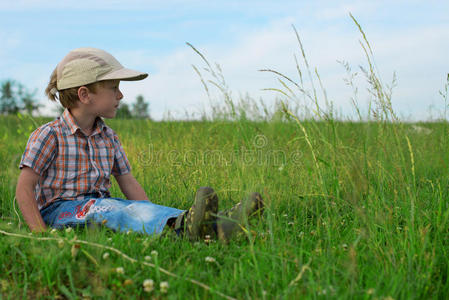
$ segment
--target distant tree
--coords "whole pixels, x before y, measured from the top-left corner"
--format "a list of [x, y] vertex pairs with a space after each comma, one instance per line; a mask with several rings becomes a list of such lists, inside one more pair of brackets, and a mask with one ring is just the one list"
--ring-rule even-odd
[[37, 91], [38, 90], [35, 90], [31, 93], [26, 90], [24, 90], [22, 94], [22, 103], [23, 105], [22, 110], [23, 110], [32, 116], [32, 112], [40, 110], [38, 109], [45, 106], [43, 105], [38, 103], [36, 99], [34, 98]]
[[136, 102], [134, 103], [133, 104], [132, 113], [133, 117], [140, 118], [150, 118], [149, 111], [149, 103], [147, 103], [142, 95], [138, 95], [136, 98]]
[[3, 81], [0, 85], [0, 114], [16, 114], [20, 111], [26, 112], [30, 114], [42, 107], [35, 98], [36, 90], [31, 92], [23, 85], [11, 79]]
[[116, 116], [117, 118], [128, 119], [132, 118], [132, 115], [128, 104], [124, 103], [122, 103], [118, 109], [117, 112]]
[[0, 114], [16, 114], [20, 110], [18, 102], [19, 101], [17, 95], [19, 91], [18, 91], [16, 82], [12, 80], [7, 80], [2, 82], [0, 86]]

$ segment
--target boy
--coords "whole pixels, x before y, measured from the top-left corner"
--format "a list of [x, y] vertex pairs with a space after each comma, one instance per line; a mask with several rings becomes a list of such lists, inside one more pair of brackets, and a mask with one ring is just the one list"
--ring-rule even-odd
[[[46, 90], [48, 97], [54, 101], [58, 100], [66, 108], [61, 117], [40, 127], [31, 134], [20, 164], [21, 173], [18, 180], [16, 198], [25, 220], [32, 231], [40, 232], [45, 231], [47, 225], [56, 228], [94, 224], [102, 224], [114, 230], [124, 231], [129, 230], [150, 234], [160, 233], [166, 225], [173, 228], [178, 234], [184, 232], [190, 239], [198, 239], [217, 234], [225, 241], [238, 229], [238, 224], [242, 218], [262, 209], [263, 203], [259, 194], [253, 193], [244, 203], [240, 203], [228, 212], [220, 213], [221, 216], [217, 223], [218, 197], [212, 188], [200, 188], [197, 193], [194, 204], [188, 211], [184, 211], [151, 203], [142, 187], [131, 174], [131, 168], [125, 153], [115, 132], [105, 124], [101, 118], [114, 118], [123, 95], [119, 88], [120, 81], [143, 80], [148, 74], [124, 68], [113, 56], [103, 50], [92, 48], [78, 48], [70, 52], [57, 66], [53, 72]], [[128, 200], [109, 197], [110, 175], [114, 175], [121, 190]]]

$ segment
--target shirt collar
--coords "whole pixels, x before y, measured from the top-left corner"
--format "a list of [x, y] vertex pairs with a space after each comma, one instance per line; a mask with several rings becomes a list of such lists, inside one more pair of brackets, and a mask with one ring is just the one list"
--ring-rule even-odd
[[[81, 129], [77, 124], [75, 120], [69, 110], [66, 108], [60, 118], [62, 122], [62, 123], [70, 133], [71, 134], [75, 134], [77, 130], [81, 130]], [[99, 134], [100, 133], [104, 130], [105, 130], [106, 126], [103, 120], [99, 117], [97, 117], [94, 124], [94, 130], [93, 130], [91, 135]]]

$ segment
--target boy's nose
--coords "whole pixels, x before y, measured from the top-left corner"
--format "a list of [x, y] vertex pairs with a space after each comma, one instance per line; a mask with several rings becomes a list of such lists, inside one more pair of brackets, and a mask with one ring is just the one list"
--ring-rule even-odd
[[119, 89], [118, 93], [117, 97], [118, 95], [118, 100], [119, 100], [123, 99], [123, 95], [121, 91]]

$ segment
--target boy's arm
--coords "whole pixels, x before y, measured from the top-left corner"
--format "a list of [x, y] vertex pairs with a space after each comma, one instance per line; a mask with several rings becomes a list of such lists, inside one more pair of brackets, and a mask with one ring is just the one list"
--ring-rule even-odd
[[24, 167], [21, 172], [19, 176], [17, 185], [16, 190], [16, 199], [18, 203], [23, 216], [26, 222], [30, 229], [34, 232], [42, 232], [46, 230], [46, 226], [43, 220], [37, 205], [35, 198], [35, 194], [34, 189], [39, 179], [39, 175], [29, 167]]
[[128, 174], [120, 175], [115, 175], [115, 177], [123, 194], [125, 195], [127, 199], [132, 200], [149, 200], [144, 190], [131, 173], [126, 173]]

